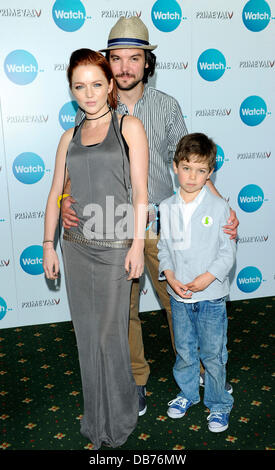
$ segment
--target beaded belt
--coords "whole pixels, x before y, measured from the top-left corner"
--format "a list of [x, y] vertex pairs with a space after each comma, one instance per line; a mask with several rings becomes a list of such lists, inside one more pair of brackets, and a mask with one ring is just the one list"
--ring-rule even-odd
[[160, 230], [159, 210], [159, 204], [157, 204], [151, 203], [149, 207], [147, 224], [146, 229], [146, 231], [150, 229], [158, 235]]
[[118, 240], [106, 240], [88, 239], [84, 237], [84, 236], [78, 233], [67, 231], [65, 230], [63, 235], [63, 239], [72, 242], [88, 246], [111, 247], [109, 248], [127, 248], [131, 246], [133, 241], [132, 239]]

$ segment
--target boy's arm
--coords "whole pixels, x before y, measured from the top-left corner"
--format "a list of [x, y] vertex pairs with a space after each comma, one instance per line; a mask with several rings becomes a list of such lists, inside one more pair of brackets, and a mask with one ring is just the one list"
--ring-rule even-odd
[[235, 261], [236, 249], [236, 245], [235, 241], [230, 239], [223, 231], [224, 221], [227, 220], [229, 213], [229, 208], [225, 206], [224, 212], [220, 222], [219, 237], [218, 244], [219, 242], [219, 249], [217, 255], [215, 259], [209, 266], [207, 272], [203, 273], [197, 277], [192, 281], [184, 286], [193, 292], [201, 291], [205, 289], [217, 278], [220, 282], [223, 282], [231, 269]]
[[218, 244], [219, 242], [219, 249], [215, 260], [211, 264], [208, 268], [208, 272], [215, 276], [220, 282], [223, 282], [226, 277], [229, 273], [233, 266], [235, 261], [236, 251], [236, 244], [235, 240], [231, 239], [224, 233], [223, 229], [225, 222], [229, 217], [229, 208], [227, 204], [225, 204], [222, 216], [221, 217]]
[[180, 281], [175, 278], [174, 271], [174, 265], [172, 259], [171, 252], [169, 249], [169, 244], [168, 242], [170, 237], [169, 228], [169, 208], [160, 206], [160, 239], [157, 246], [159, 251], [158, 250], [159, 268], [159, 280], [163, 280], [166, 279], [168, 283], [177, 295], [183, 298], [188, 298], [192, 297], [192, 293], [186, 294], [187, 289]]
[[186, 284], [185, 286], [188, 290], [192, 292], [196, 292], [204, 290], [216, 279], [214, 275], [212, 275], [209, 271], [198, 276], [192, 281], [191, 282]]
[[[237, 230], [239, 223], [239, 221], [236, 215], [236, 213], [231, 207], [230, 210], [230, 214], [223, 227], [224, 233], [226, 233], [230, 235], [230, 239], [236, 239], [237, 235]], [[221, 194], [219, 193], [214, 185], [210, 179], [209, 178], [206, 184], [211, 191], [212, 193], [221, 198], [222, 198]]]
[[159, 210], [160, 224], [160, 237], [159, 241], [157, 245], [158, 249], [159, 271], [159, 280], [163, 280], [167, 277], [164, 275], [164, 271], [169, 270], [173, 272], [174, 266], [171, 255], [168, 245], [168, 241], [170, 237], [169, 216], [169, 207], [165, 204], [160, 204]]

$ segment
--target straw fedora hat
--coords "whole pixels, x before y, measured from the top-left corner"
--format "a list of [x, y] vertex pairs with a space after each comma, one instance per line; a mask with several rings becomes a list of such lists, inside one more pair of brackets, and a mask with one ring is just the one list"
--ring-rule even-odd
[[144, 49], [149, 50], [153, 50], [158, 46], [149, 44], [149, 36], [147, 28], [140, 18], [136, 16], [133, 16], [129, 18], [121, 17], [113, 27], [110, 32], [108, 39], [108, 43], [106, 48], [100, 50], [100, 52], [108, 51], [113, 49], [136, 48]]

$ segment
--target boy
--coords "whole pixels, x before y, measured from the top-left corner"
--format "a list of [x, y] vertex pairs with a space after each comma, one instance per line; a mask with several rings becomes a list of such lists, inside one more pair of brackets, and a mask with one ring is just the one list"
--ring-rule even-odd
[[225, 298], [229, 292], [228, 274], [234, 263], [236, 247], [235, 242], [225, 235], [222, 228], [229, 216], [229, 207], [224, 200], [212, 194], [205, 185], [214, 169], [216, 160], [216, 144], [204, 134], [196, 133], [184, 136], [178, 143], [173, 163], [173, 168], [180, 185], [176, 194], [160, 203], [160, 219], [161, 233], [158, 250], [160, 280], [166, 278], [168, 291], [170, 298], [177, 355], [173, 371], [175, 379], [181, 390], [177, 397], [168, 403], [167, 415], [172, 418], [181, 418], [190, 406], [199, 402], [200, 358], [205, 368], [205, 379], [204, 402], [210, 411], [208, 427], [211, 432], [221, 432], [228, 428], [229, 415], [233, 405], [233, 398], [225, 389], [227, 353], [226, 347], [227, 335], [227, 319]]

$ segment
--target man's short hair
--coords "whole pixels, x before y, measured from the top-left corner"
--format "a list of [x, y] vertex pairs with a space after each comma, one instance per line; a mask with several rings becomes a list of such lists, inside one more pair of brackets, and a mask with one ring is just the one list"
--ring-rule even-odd
[[213, 140], [202, 133], [191, 133], [181, 138], [177, 145], [176, 151], [174, 157], [174, 161], [177, 167], [181, 161], [185, 161], [189, 162], [191, 159], [195, 158], [196, 161], [201, 162], [207, 162], [210, 171], [215, 168], [216, 160], [217, 147]]

